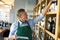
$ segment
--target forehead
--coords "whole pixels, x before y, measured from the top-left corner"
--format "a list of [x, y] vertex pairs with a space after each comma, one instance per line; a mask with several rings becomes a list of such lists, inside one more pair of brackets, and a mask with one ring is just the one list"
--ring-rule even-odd
[[20, 12], [20, 14], [28, 14], [25, 12]]

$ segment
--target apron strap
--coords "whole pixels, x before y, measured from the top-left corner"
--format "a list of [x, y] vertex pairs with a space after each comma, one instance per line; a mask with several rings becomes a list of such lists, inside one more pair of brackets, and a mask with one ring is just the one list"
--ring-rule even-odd
[[16, 39], [20, 38], [21, 39], [30, 39], [27, 37], [21, 36], [17, 36]]
[[[28, 21], [25, 22], [28, 24], [29, 27], [30, 25], [28, 22]], [[18, 26], [20, 26], [19, 20], [18, 22]]]

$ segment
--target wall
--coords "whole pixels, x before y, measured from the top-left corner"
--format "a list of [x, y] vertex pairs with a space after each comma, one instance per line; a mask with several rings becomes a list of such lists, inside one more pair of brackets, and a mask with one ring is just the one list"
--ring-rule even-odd
[[[14, 4], [14, 8], [15, 9], [11, 10], [10, 15], [10, 19], [12, 20], [9, 20], [13, 23], [15, 21], [17, 21], [17, 15], [16, 17], [17, 11], [18, 9], [23, 8], [27, 11], [28, 15], [32, 15], [33, 11], [32, 13], [34, 6], [35, 0], [15, 0]], [[29, 18], [31, 18], [30, 16]]]
[[[27, 11], [28, 15], [31, 14], [34, 7], [34, 4], [35, 0], [15, 0], [15, 5], [14, 3], [15, 7], [14, 6], [15, 10], [15, 21], [17, 18], [16, 14], [18, 9], [23, 8]], [[17, 4], [18, 4], [18, 5], [17, 6]]]

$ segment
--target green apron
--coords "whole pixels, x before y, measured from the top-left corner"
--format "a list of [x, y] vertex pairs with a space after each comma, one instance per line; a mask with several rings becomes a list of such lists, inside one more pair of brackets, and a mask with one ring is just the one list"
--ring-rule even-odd
[[19, 36], [28, 37], [29, 39], [18, 38], [17, 40], [32, 40], [32, 31], [28, 22], [27, 21], [28, 26], [22, 26], [24, 27], [20, 26], [20, 23], [18, 21], [18, 27], [16, 35]]

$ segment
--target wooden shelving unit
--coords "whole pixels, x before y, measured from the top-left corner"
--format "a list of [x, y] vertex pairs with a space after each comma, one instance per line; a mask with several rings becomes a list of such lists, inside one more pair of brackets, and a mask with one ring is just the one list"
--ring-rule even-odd
[[[44, 37], [43, 36], [44, 40], [46, 40], [46, 35], [48, 34], [49, 36], [51, 36], [54, 40], [60, 40], [60, 21], [59, 20], [60, 20], [60, 0], [56, 0], [57, 1], [57, 10], [49, 12], [49, 11], [47, 13], [44, 20], [44, 27], [41, 27], [41, 26], [39, 22], [38, 24], [35, 25], [38, 25], [37, 29], [38, 28], [38, 40], [40, 40], [40, 36], [39, 35], [40, 35], [40, 32], [41, 30], [44, 32]], [[54, 34], [47, 30], [46, 27], [47, 27], [47, 21], [48, 21], [48, 19], [50, 17], [52, 18], [52, 17], [56, 17], [56, 21], [55, 22], [57, 23], [55, 24], [55, 34]], [[33, 13], [34, 12], [34, 14], [35, 14], [36, 11], [37, 16], [36, 15], [33, 15], [33, 18], [37, 17], [38, 16], [38, 10], [40, 10], [40, 13], [42, 10], [41, 8], [42, 8], [42, 6], [43, 4], [46, 4], [45, 6], [47, 6], [47, 4], [49, 3], [49, 0], [38, 0], [38, 4], [37, 5], [35, 5]], [[35, 16], [35, 17], [34, 17]]]
[[51, 12], [47, 12], [47, 14], [57, 14], [57, 11], [53, 11]]
[[60, 40], [60, 38], [57, 39]]
[[55, 35], [53, 34], [47, 30], [46, 31], [47, 35], [48, 34], [55, 39]]

